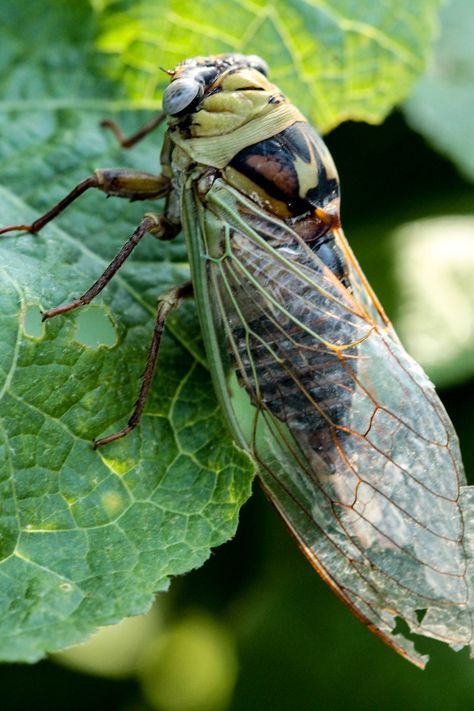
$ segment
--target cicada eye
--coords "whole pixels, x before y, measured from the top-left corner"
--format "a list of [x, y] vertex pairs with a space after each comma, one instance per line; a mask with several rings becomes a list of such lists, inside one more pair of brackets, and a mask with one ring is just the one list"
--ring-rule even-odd
[[258, 71], [267, 77], [269, 71], [267, 63], [257, 55], [251, 55], [246, 59], [248, 59], [250, 66]]
[[191, 78], [180, 78], [172, 82], [167, 88], [164, 93], [162, 106], [164, 111], [171, 116], [177, 116], [187, 111], [191, 111], [193, 107], [199, 100], [202, 96], [204, 90], [202, 84]]

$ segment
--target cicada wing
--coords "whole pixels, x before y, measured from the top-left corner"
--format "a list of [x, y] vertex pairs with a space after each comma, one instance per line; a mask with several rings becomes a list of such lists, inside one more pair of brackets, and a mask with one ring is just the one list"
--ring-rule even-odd
[[343, 230], [337, 227], [334, 231], [335, 239], [341, 251], [344, 256], [348, 271], [348, 275], [352, 290], [352, 296], [356, 300], [366, 313], [367, 317], [376, 323], [383, 329], [389, 330], [392, 337], [397, 338], [389, 320], [378, 298], [370, 285], [345, 237]]
[[[194, 209], [200, 214], [200, 268], [205, 264], [206, 286], [197, 307], [208, 311], [201, 319], [212, 320], [214, 332], [252, 403], [253, 422], [247, 444], [257, 463], [264, 488], [318, 572], [369, 627], [417, 664], [424, 664], [410, 642], [393, 633], [397, 616], [406, 620], [413, 631], [457, 645], [471, 644], [473, 627], [462, 512], [459, 505], [460, 486], [464, 481], [457, 438], [431, 383], [380, 318], [374, 319], [350, 290], [344, 288], [321, 261], [309, 251], [282, 221], [276, 231], [273, 219], [219, 180], [207, 195], [206, 210], [196, 202]], [[228, 385], [220, 381], [221, 399], [228, 399]], [[417, 619], [420, 609], [426, 612], [421, 622]]]

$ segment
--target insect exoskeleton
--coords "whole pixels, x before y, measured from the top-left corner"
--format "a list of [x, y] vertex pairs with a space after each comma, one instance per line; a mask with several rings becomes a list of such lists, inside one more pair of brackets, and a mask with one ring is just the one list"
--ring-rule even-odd
[[[38, 231], [88, 188], [95, 187], [110, 195], [139, 199], [165, 198], [164, 214], [148, 213], [97, 283], [76, 300], [45, 312], [46, 319], [90, 302], [102, 290], [147, 231], [162, 239], [172, 239], [183, 229], [191, 267], [191, 281], [174, 288], [160, 298], [154, 334], [137, 405], [126, 427], [95, 442], [100, 447], [124, 436], [138, 424], [145, 405], [167, 315], [187, 296], [194, 294], [214, 387], [235, 442], [253, 457], [263, 487], [312, 565], [359, 618], [396, 650], [421, 666], [425, 662], [409, 641], [393, 633], [397, 616], [405, 619], [411, 630], [459, 646], [472, 643], [472, 574], [467, 571], [473, 548], [464, 533], [464, 521], [473, 521], [472, 494], [465, 481], [456, 434], [428, 378], [404, 350], [345, 239], [339, 220], [339, 182], [335, 165], [322, 139], [299, 111], [269, 79], [266, 63], [256, 56], [227, 54], [186, 60], [169, 72], [171, 80], [163, 99], [163, 112], [127, 140], [112, 121], [106, 123], [128, 148], [166, 119], [168, 124], [161, 155], [161, 175], [119, 169], [98, 170], [35, 223], [4, 228]], [[248, 400], [245, 428], [233, 392], [240, 387]]]

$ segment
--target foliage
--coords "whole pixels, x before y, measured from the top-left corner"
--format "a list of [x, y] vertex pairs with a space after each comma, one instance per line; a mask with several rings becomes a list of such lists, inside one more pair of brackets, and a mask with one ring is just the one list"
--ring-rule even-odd
[[[168, 286], [187, 278], [186, 258], [181, 240], [164, 246], [148, 240], [90, 310], [99, 333], [96, 342], [88, 336], [81, 313], [40, 325], [37, 312], [75, 297], [94, 281], [140, 218], [147, 206], [109, 201], [91, 193], [37, 236], [1, 237], [0, 362], [2, 404], [1, 515], [0, 656], [6, 660], [35, 660], [45, 653], [84, 639], [94, 628], [143, 611], [150, 605], [153, 593], [167, 588], [169, 578], [198, 566], [209, 556], [210, 550], [234, 534], [239, 508], [249, 495], [254, 467], [227, 437], [212, 391], [192, 305], [173, 317], [164, 342], [153, 394], [138, 432], [100, 453], [91, 450], [91, 438], [125, 421], [134, 400], [152, 328], [156, 297]], [[87, 3], [49, 2], [47, 14], [41, 4], [6, 1], [0, 6], [0, 126], [0, 224], [29, 220], [48, 208], [95, 167], [120, 164], [156, 172], [159, 149], [150, 141], [127, 155], [97, 125], [104, 114], [118, 119], [127, 131], [137, 127], [148, 117], [143, 108], [158, 106], [165, 77], [156, 70], [190, 54], [235, 50], [262, 53], [270, 63], [272, 78], [326, 129], [349, 117], [378, 121], [407, 93], [410, 83], [423, 68], [437, 2], [425, 0], [414, 10], [409, 2], [253, 2], [220, 3], [203, 16], [201, 3], [115, 3], [94, 13]], [[116, 54], [107, 62], [103, 50]], [[129, 98], [130, 87], [141, 99]]]

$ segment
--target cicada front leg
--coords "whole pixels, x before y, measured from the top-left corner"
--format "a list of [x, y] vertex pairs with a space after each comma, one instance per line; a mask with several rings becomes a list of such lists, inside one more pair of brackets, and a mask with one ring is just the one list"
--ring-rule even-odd
[[68, 206], [89, 189], [93, 188], [98, 189], [110, 196], [126, 198], [133, 200], [143, 200], [163, 197], [170, 192], [170, 181], [166, 176], [119, 168], [117, 169], [99, 169], [78, 184], [61, 200], [48, 211], [30, 224], [18, 224], [0, 228], [0, 235], [13, 231], [24, 231], [32, 233], [37, 233], [48, 223], [57, 217]]

